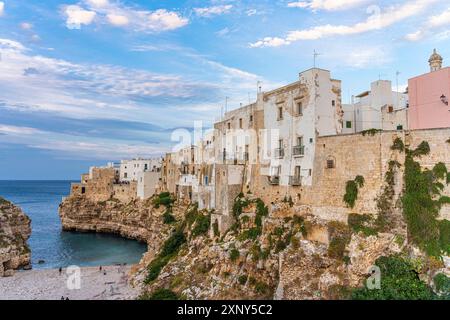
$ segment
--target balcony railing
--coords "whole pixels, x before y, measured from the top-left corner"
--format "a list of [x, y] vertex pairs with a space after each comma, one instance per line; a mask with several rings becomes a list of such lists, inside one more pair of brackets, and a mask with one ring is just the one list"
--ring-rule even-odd
[[280, 177], [278, 176], [270, 176], [269, 179], [269, 183], [272, 185], [279, 185], [280, 183]]
[[302, 184], [302, 180], [300, 176], [290, 176], [289, 183], [292, 186], [301, 186]]
[[284, 158], [284, 148], [278, 148], [274, 150], [274, 154], [275, 158], [280, 159]]
[[296, 146], [294, 147], [293, 148], [293, 154], [295, 157], [304, 156], [305, 152], [305, 146]]

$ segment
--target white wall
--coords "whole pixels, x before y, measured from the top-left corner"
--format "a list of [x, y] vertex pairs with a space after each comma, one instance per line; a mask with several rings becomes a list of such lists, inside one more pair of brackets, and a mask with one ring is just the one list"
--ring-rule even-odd
[[122, 160], [120, 166], [120, 180], [129, 182], [133, 181], [137, 181], [139, 174], [148, 171], [160, 171], [162, 164], [162, 158], [156, 158], [154, 159], [140, 159], [126, 160]]

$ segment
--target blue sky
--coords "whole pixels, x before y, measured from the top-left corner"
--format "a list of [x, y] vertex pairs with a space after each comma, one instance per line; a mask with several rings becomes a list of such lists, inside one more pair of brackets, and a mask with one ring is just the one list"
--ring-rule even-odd
[[332, 77], [343, 80], [343, 98], [346, 103], [352, 95], [368, 89], [371, 81], [381, 78], [395, 81], [396, 70], [400, 72], [399, 83], [404, 88], [408, 78], [428, 71], [427, 59], [435, 47], [445, 58], [450, 56], [450, 5], [447, 0], [372, 1], [368, 0], [277, 0], [193, 0], [187, 1], [117, 0], [0, 0], [0, 179], [75, 179], [90, 166], [124, 158], [159, 155], [172, 149], [171, 134], [175, 128], [192, 128], [194, 120], [202, 120], [207, 127], [218, 117], [228, 96], [230, 109], [254, 100], [258, 81], [267, 90], [296, 80], [298, 73], [313, 66], [313, 50], [320, 52], [317, 62], [319, 67], [332, 70]]

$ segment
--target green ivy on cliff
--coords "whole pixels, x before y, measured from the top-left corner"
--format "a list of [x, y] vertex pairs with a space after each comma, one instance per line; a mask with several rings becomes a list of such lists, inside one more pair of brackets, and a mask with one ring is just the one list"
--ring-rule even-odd
[[441, 193], [444, 188], [442, 180], [447, 181], [447, 169], [444, 164], [440, 163], [436, 164], [432, 170], [422, 170], [419, 162], [414, 159], [430, 153], [430, 148], [427, 142], [422, 142], [416, 150], [407, 150], [405, 165], [405, 177], [404, 175], [405, 189], [402, 197], [403, 211], [408, 228], [408, 237], [413, 243], [417, 245], [429, 255], [434, 256], [439, 256], [444, 252], [449, 253], [449, 229], [446, 220], [441, 221], [437, 220], [440, 209], [443, 203], [447, 202], [447, 197], [442, 197]]
[[346, 192], [344, 196], [343, 200], [347, 205], [348, 207], [353, 208], [358, 197], [358, 189], [364, 186], [365, 181], [363, 177], [359, 175], [353, 180], [347, 181], [346, 186]]

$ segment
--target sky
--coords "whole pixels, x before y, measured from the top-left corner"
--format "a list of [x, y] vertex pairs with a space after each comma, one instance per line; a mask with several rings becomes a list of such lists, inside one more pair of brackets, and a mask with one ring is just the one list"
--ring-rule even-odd
[[318, 53], [317, 66], [331, 71], [333, 78], [342, 80], [343, 102], [348, 103], [352, 96], [369, 89], [371, 82], [380, 79], [392, 80], [395, 90], [398, 75], [399, 89], [405, 89], [409, 78], [428, 72], [428, 59], [435, 47], [444, 58], [450, 57], [450, 5], [448, 0], [391, 0], [387, 1], [355, 0], [190, 0], [186, 1], [120, 0], [0, 0], [0, 179], [38, 180], [76, 179], [91, 166], [127, 158], [159, 156], [171, 150], [175, 142], [171, 140], [175, 129], [190, 130], [198, 120], [208, 129], [220, 115], [227, 101], [228, 110], [255, 101], [258, 80], [265, 91], [297, 80], [299, 72], [312, 67], [314, 49]]

